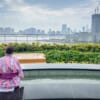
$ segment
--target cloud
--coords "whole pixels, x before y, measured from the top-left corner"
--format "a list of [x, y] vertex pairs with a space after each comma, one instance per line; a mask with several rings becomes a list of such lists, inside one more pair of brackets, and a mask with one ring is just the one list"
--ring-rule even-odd
[[[88, 0], [24, 0], [25, 2], [26, 3], [32, 6], [32, 5], [35, 6], [33, 5], [37, 5], [41, 6], [46, 7], [52, 10], [56, 9], [57, 10], [65, 8], [73, 7], [77, 7], [78, 6], [79, 7], [86, 6], [87, 3], [88, 5]], [[80, 4], [81, 4], [81, 5], [80, 6]]]
[[97, 4], [97, 1], [93, 0], [3, 0], [2, 3], [2, 9], [0, 11], [2, 10], [2, 16], [0, 16], [1, 21], [0, 26], [11, 26], [16, 28], [17, 29], [25, 28], [30, 27], [36, 27], [46, 29], [46, 30], [52, 27], [54, 29], [59, 29], [59, 31], [61, 27], [60, 26], [64, 23], [69, 25], [67, 26], [69, 26], [74, 29], [78, 28], [78, 29], [87, 24], [91, 25], [91, 15], [94, 9]]
[[11, 6], [14, 5], [23, 4], [24, 2], [24, 0], [4, 0], [6, 4]]

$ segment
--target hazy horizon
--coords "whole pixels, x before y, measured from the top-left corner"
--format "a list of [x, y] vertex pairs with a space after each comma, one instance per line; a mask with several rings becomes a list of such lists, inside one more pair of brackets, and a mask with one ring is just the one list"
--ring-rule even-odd
[[88, 25], [90, 29], [91, 25], [91, 16], [93, 13], [95, 8], [97, 7], [99, 0], [0, 0], [0, 27], [11, 27], [15, 29], [16, 30], [24, 29], [26, 28], [33, 27], [47, 30], [50, 28], [57, 30], [61, 29], [61, 25], [64, 24], [66, 24], [74, 30], [81, 29], [83, 25], [84, 26]]

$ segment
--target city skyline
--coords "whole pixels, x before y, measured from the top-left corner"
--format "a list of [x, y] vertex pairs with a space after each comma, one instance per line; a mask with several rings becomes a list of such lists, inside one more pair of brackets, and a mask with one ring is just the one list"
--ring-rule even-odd
[[46, 34], [52, 32], [50, 33], [55, 32], [59, 33], [60, 32], [65, 34], [69, 32], [72, 32], [71, 28], [66, 26], [68, 25], [66, 24], [62, 24], [62, 26], [58, 29], [60, 30], [56, 30], [50, 29], [46, 31], [35, 27], [31, 27], [21, 30], [15, 31], [15, 29], [11, 27], [0, 27], [0, 34], [17, 34], [15, 33], [21, 34], [19, 33], [26, 34], [30, 34], [31, 33], [32, 34], [41, 33], [45, 34], [46, 32]]
[[1, 20], [0, 27], [11, 27], [18, 31], [18, 30], [25, 29], [31, 27], [37, 27], [40, 29], [44, 30], [48, 30], [51, 28], [54, 30], [58, 30], [62, 27], [59, 27], [63, 24], [66, 24], [74, 30], [76, 29], [77, 30], [82, 29], [82, 27], [88, 25], [90, 29], [91, 25], [91, 16], [93, 13], [95, 8], [98, 4], [98, 0], [0, 0], [0, 18]]

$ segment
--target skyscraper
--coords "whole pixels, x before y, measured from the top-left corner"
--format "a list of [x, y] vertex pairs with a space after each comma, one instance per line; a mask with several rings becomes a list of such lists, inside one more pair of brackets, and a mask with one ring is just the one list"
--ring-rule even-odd
[[65, 34], [67, 33], [67, 26], [68, 25], [64, 24], [62, 26], [62, 33]]
[[100, 14], [93, 14], [92, 17], [92, 32], [95, 33], [100, 33]]
[[95, 14], [92, 15], [92, 31], [93, 41], [94, 43], [99, 42], [100, 42], [100, 38], [99, 40], [100, 34], [100, 18], [99, 5], [95, 10]]

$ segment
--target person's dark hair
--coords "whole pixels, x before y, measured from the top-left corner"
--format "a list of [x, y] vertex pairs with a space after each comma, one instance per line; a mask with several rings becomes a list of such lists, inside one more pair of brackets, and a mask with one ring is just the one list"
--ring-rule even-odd
[[6, 50], [6, 54], [12, 54], [14, 52], [14, 48], [11, 46], [7, 46]]

